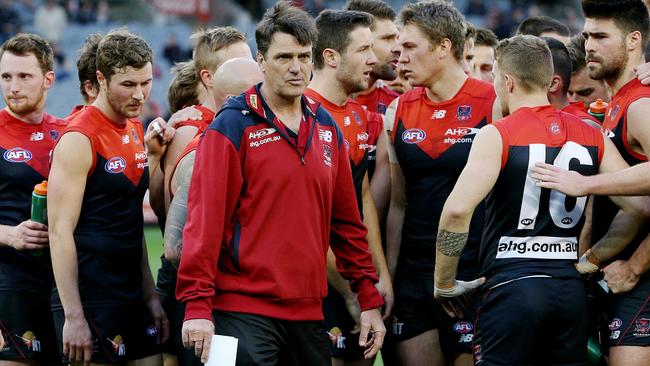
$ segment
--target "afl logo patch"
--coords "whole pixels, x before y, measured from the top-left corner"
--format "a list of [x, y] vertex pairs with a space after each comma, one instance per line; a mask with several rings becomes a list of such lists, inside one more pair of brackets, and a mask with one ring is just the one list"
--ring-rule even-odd
[[402, 134], [402, 141], [408, 144], [416, 144], [422, 141], [426, 138], [426, 134], [423, 130], [414, 128], [406, 130]]
[[614, 318], [609, 324], [608, 326], [610, 330], [614, 330], [619, 329], [622, 325], [622, 320], [618, 318]]
[[126, 169], [126, 161], [124, 158], [120, 157], [111, 157], [105, 164], [105, 170], [109, 173], [114, 174], [118, 174], [122, 172]]
[[30, 161], [32, 158], [32, 153], [25, 149], [19, 147], [4, 151], [3, 158], [7, 161], [15, 163], [21, 163]]
[[453, 325], [453, 328], [456, 333], [459, 333], [464, 334], [469, 333], [473, 331], [473, 324], [465, 321], [461, 321], [463, 322], [458, 322]]

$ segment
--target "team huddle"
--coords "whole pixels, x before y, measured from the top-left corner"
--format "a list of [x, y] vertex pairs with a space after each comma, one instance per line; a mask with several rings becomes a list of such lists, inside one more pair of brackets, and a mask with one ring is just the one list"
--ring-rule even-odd
[[[237, 337], [236, 365], [372, 365], [380, 349], [384, 365], [582, 365], [645, 366], [650, 358], [650, 170], [646, 151], [650, 146], [650, 68], [644, 57], [650, 35], [650, 18], [643, 0], [583, 0], [584, 30], [573, 36], [565, 25], [549, 17], [530, 17], [520, 24], [516, 36], [499, 41], [490, 30], [472, 26], [450, 2], [435, 0], [409, 4], [397, 12], [381, 0], [349, 0], [341, 10], [325, 9], [315, 19], [285, 0], [268, 9], [255, 31], [257, 52], [253, 56], [245, 33], [228, 26], [195, 32], [192, 60], [175, 65], [168, 93], [171, 118], [157, 118], [144, 127], [138, 118], [152, 88], [153, 50], [142, 37], [122, 29], [87, 37], [76, 61], [83, 104], [61, 119], [45, 113], [45, 101], [55, 82], [52, 47], [36, 34], [17, 34], [0, 48], [0, 82], [6, 106], [0, 113], [0, 334], [0, 365], [201, 365], [207, 361], [213, 334]], [[164, 254], [156, 280], [151, 274], [143, 232], [142, 204], [146, 192], [164, 235]], [[47, 218], [35, 216], [32, 200], [47, 195]]]

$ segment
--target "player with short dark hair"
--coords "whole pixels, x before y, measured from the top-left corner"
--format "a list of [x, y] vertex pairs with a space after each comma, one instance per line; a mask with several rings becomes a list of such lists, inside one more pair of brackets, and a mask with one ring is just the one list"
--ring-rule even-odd
[[[374, 146], [382, 127], [376, 125], [381, 124], [378, 114], [366, 110], [355, 100], [348, 99], [355, 93], [367, 89], [372, 73], [377, 61], [373, 49], [374, 38], [370, 28], [373, 23], [373, 17], [368, 13], [356, 11], [336, 10], [326, 10], [321, 12], [315, 21], [318, 32], [318, 38], [314, 47], [314, 70], [313, 77], [305, 96], [321, 105], [332, 117], [343, 134], [348, 151], [358, 206], [368, 233], [367, 237], [371, 254], [379, 277], [378, 288], [385, 299], [386, 309], [385, 317], [390, 314], [393, 300], [393, 291], [382, 248], [379, 222], [377, 212], [369, 187], [368, 169], [370, 146]], [[354, 334], [359, 322], [358, 313], [359, 304], [349, 285], [337, 271], [333, 253], [328, 252], [328, 295], [323, 304], [326, 329], [330, 334], [332, 343], [330, 350], [335, 366], [352, 362], [372, 365], [373, 359], [364, 360], [364, 349], [358, 345], [358, 334]], [[334, 37], [327, 36], [334, 33], [338, 35]]]
[[492, 72], [494, 61], [494, 50], [497, 44], [498, 40], [494, 32], [489, 29], [480, 27], [475, 27], [474, 47], [473, 51], [474, 55], [474, 66], [471, 76], [478, 79], [491, 83], [493, 82], [493, 77]]
[[[521, 365], [530, 364], [587, 365], [587, 319], [585, 286], [575, 266], [578, 255], [578, 238], [583, 220], [586, 198], [573, 199], [557, 192], [537, 187], [528, 169], [537, 162], [545, 161], [589, 175], [618, 169], [626, 165], [611, 142], [605, 140], [602, 134], [576, 117], [557, 110], [549, 103], [547, 96], [553, 73], [551, 52], [543, 40], [529, 35], [519, 35], [500, 42], [496, 49], [495, 88], [505, 118], [481, 129], [474, 140], [468, 161], [446, 202], [440, 220], [436, 245], [435, 296], [450, 315], [462, 316], [465, 295], [480, 285], [474, 344], [474, 358], [477, 365]], [[481, 249], [481, 278], [468, 282], [456, 280], [460, 256], [467, 240], [473, 211], [486, 199], [485, 227]], [[614, 198], [616, 202], [631, 212], [647, 214], [648, 197], [638, 197], [631, 199]]]
[[77, 61], [78, 74], [80, 85], [80, 91], [84, 99], [85, 104], [92, 104], [96, 98], [99, 89], [99, 85], [97, 81], [96, 70], [96, 55], [98, 46], [103, 36], [97, 32], [88, 36], [85, 41], [83, 46], [78, 51], [79, 55]]
[[[142, 202], [148, 183], [147, 158], [143, 143], [145, 137], [138, 117], [150, 92], [152, 80], [152, 49], [141, 37], [125, 31], [111, 31], [101, 40], [97, 52], [97, 78], [100, 86], [97, 99], [71, 119], [53, 153], [48, 196], [48, 215], [52, 260], [56, 283], [52, 304], [57, 334], [63, 354], [72, 362], [153, 365], [161, 364], [160, 342], [167, 339], [168, 324], [153, 284], [143, 233]], [[166, 133], [163, 138], [170, 139], [172, 133]]]
[[78, 51], [77, 67], [78, 71], [79, 85], [80, 92], [83, 98], [84, 104], [76, 105], [66, 119], [69, 120], [73, 117], [87, 105], [92, 104], [96, 98], [99, 90], [96, 74], [96, 59], [97, 47], [103, 36], [98, 33], [93, 33], [86, 38], [83, 45]]
[[567, 43], [571, 34], [570, 30], [566, 25], [555, 19], [545, 16], [533, 16], [526, 19], [520, 23], [515, 34], [526, 34], [540, 37], [545, 36], [557, 39], [563, 43]]
[[174, 65], [171, 70], [172, 74], [172, 78], [169, 85], [167, 97], [169, 106], [170, 113], [174, 113], [187, 107], [201, 104], [206, 96], [205, 88], [200, 81], [195, 65], [194, 60], [184, 62], [180, 62]]
[[549, 102], [557, 109], [576, 116], [591, 126], [596, 128], [600, 128], [600, 121], [586, 112], [582, 102], [569, 103], [568, 97], [567, 93], [570, 87], [572, 65], [570, 55], [565, 45], [557, 39], [544, 36], [542, 38], [547, 44], [551, 52], [553, 65], [553, 74], [550, 85], [548, 95]]
[[0, 364], [23, 365], [58, 365], [60, 361], [49, 300], [54, 282], [48, 247], [48, 226], [44, 223], [30, 220], [32, 193], [36, 185], [48, 178], [49, 156], [65, 125], [63, 121], [44, 112], [48, 92], [55, 82], [55, 75], [52, 69], [53, 52], [48, 42], [34, 34], [19, 34], [7, 40], [0, 50], [0, 84], [6, 106], [0, 113], [0, 157], [0, 280], [0, 334], [5, 340], [4, 346], [0, 346]]
[[[645, 3], [639, 0], [622, 1], [615, 3], [598, 0], [584, 0], [582, 6], [586, 18], [583, 34], [586, 40], [587, 65], [590, 77], [604, 80], [614, 94], [606, 112], [603, 128], [628, 164], [637, 165], [623, 172], [587, 178], [547, 166], [538, 167], [535, 177], [541, 180], [540, 186], [558, 189], [571, 194], [630, 194], [641, 192], [647, 193], [647, 152], [650, 145], [650, 129], [646, 122], [650, 107], [650, 91], [636, 77], [635, 68], [645, 62], [644, 51], [648, 41], [650, 19]], [[624, 248], [592, 248], [592, 253], [604, 249], [609, 254], [597, 256], [596, 267], [609, 263], [603, 270], [609, 288], [613, 291], [608, 300], [610, 365], [643, 365], [650, 356], [650, 327], [645, 327], [645, 319], [650, 318], [650, 306], [647, 301], [650, 290], [650, 276], [647, 271], [650, 266], [650, 242], [648, 225], [643, 223], [632, 226], [628, 220], [621, 220], [617, 209], [607, 197], [598, 196], [594, 199], [592, 242], [602, 238], [609, 226], [635, 238]], [[563, 183], [566, 176], [574, 178], [569, 185]]]
[[[388, 4], [381, 0], [350, 0], [345, 4], [344, 9], [364, 12], [373, 15], [373, 21], [371, 28], [374, 37], [373, 50], [377, 58], [377, 62], [374, 66], [370, 76], [369, 85], [367, 89], [356, 94], [355, 100], [371, 112], [375, 112], [385, 115], [388, 105], [400, 94], [389, 88], [388, 84], [397, 78], [397, 61], [399, 56], [398, 31], [394, 21], [396, 16], [395, 11]], [[383, 130], [383, 121], [377, 121], [382, 123], [378, 124], [380, 134], [376, 144], [370, 146], [368, 171], [370, 180], [370, 189], [378, 211], [380, 222], [384, 223], [390, 197], [390, 163], [388, 158], [387, 147], [389, 143], [388, 137]]]
[[566, 45], [569, 52], [572, 66], [571, 79], [568, 91], [569, 99], [571, 103], [582, 101], [585, 109], [599, 98], [605, 102], [609, 102], [611, 98], [610, 93], [606, 84], [603, 80], [592, 79], [589, 75], [586, 61], [585, 40], [581, 33], [570, 38], [570, 40]]

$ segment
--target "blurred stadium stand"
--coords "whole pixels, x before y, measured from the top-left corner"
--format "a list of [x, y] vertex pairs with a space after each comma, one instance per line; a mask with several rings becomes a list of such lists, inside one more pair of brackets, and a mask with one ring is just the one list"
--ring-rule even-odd
[[[105, 33], [110, 29], [123, 26], [143, 36], [151, 45], [155, 53], [155, 78], [148, 110], [142, 121], [147, 123], [149, 118], [167, 114], [166, 92], [170, 77], [169, 69], [171, 65], [163, 53], [168, 38], [172, 35], [187, 56], [191, 47], [189, 37], [195, 28], [217, 25], [231, 25], [247, 32], [251, 49], [255, 50], [254, 39], [255, 23], [264, 11], [274, 4], [274, 0], [79, 0], [53, 1], [64, 7], [68, 16], [68, 22], [57, 50], [62, 56], [56, 67], [57, 83], [48, 96], [47, 111], [55, 116], [66, 116], [74, 105], [81, 103], [75, 66], [77, 51], [88, 34], [96, 32]], [[505, 0], [454, 0], [454, 4], [473, 24], [492, 28], [501, 37], [507, 37], [520, 21], [530, 15], [543, 14], [559, 18], [576, 31], [580, 29], [582, 23], [578, 0], [561, 1]], [[18, 31], [35, 32], [34, 19], [35, 10], [47, 0], [0, 0], [0, 24], [3, 40]], [[325, 8], [340, 8], [346, 0], [292, 0], [314, 14]], [[396, 10], [410, 1], [398, 0], [387, 0]]]

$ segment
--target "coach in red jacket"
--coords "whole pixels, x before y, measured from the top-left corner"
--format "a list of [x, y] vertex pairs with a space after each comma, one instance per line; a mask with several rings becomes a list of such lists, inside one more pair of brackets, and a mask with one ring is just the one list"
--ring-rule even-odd
[[338, 269], [358, 293], [362, 312], [360, 344], [367, 347], [366, 356], [372, 358], [382, 345], [385, 329], [379, 309], [384, 302], [374, 286], [378, 279], [365, 240], [366, 231], [357, 208], [349, 161], [342, 134], [326, 110], [303, 97], [311, 71], [312, 42], [316, 33], [312, 19], [303, 11], [281, 2], [268, 11], [256, 30], [257, 59], [264, 74], [264, 81], [226, 104], [204, 135], [198, 147], [188, 202], [188, 216], [177, 286], [177, 298], [187, 304], [182, 341], [206, 362], [212, 333], [238, 337], [237, 365], [329, 365], [328, 338], [322, 322], [322, 299], [327, 295], [326, 256], [329, 243], [337, 257]]

